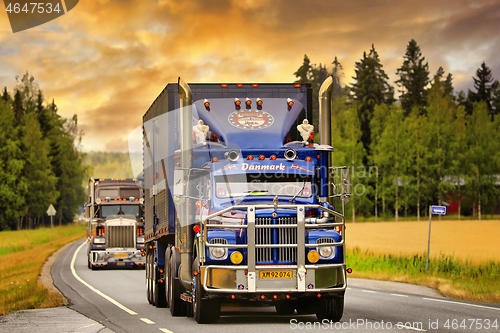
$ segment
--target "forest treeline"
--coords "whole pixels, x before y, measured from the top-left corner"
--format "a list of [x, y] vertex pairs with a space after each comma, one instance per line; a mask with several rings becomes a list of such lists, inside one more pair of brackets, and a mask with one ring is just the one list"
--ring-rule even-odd
[[[407, 215], [419, 216], [428, 214], [429, 205], [446, 205], [452, 200], [458, 203], [458, 218], [463, 214], [477, 216], [480, 220], [482, 213], [492, 213], [499, 204], [500, 170], [500, 82], [494, 79], [488, 66], [483, 62], [477, 70], [473, 90], [454, 93], [452, 73], [446, 74], [442, 67], [431, 77], [427, 63], [415, 39], [408, 43], [401, 67], [397, 69], [395, 85], [391, 85], [375, 47], [364, 53], [359, 61], [355, 63], [355, 75], [350, 85], [342, 85], [343, 77], [342, 66], [336, 56], [331, 71], [323, 64], [314, 65], [305, 54], [303, 63], [294, 74], [299, 82], [311, 82], [316, 101], [320, 85], [328, 75], [333, 75], [335, 84], [332, 107], [332, 144], [335, 150], [334, 165], [348, 165], [351, 169], [352, 197], [348, 207], [354, 221], [357, 213], [366, 217], [385, 217]], [[315, 128], [317, 128], [317, 103], [313, 108]], [[396, 88], [400, 97], [395, 98]]]
[[112, 152], [98, 152], [90, 151], [92, 152], [87, 152], [85, 157], [84, 162], [90, 170], [89, 173], [94, 179], [109, 178], [134, 178], [129, 155], [128, 153]]
[[73, 221], [74, 214], [82, 207], [85, 200], [85, 191], [82, 185], [87, 171], [83, 163], [84, 155], [77, 147], [82, 134], [78, 131], [76, 114], [69, 120], [57, 114], [57, 107], [54, 101], [47, 103], [33, 76], [27, 74], [16, 78], [16, 87], [10, 92], [4, 87], [0, 100], [0, 230], [34, 228], [43, 225], [50, 225], [50, 219], [45, 212], [52, 203], [57, 212], [53, 222], [59, 225]]

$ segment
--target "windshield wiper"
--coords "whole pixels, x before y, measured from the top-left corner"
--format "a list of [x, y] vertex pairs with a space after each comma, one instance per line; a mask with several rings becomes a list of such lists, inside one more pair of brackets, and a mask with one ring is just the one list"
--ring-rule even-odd
[[252, 191], [248, 191], [244, 193], [247, 193], [240, 197], [235, 200], [235, 203], [238, 204], [245, 198], [253, 194], [263, 194], [269, 192], [268, 190], [254, 190]]
[[301, 193], [302, 193], [303, 189], [304, 189], [306, 184], [307, 178], [305, 178], [304, 181], [302, 188], [288, 201], [293, 202], [297, 196]]

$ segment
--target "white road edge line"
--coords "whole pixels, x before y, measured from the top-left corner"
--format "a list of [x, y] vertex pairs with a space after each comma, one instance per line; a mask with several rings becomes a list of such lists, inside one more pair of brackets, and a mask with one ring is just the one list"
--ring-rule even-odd
[[389, 294], [393, 296], [404, 297], [409, 297], [407, 295], [395, 294]]
[[493, 310], [500, 311], [500, 308], [491, 307], [480, 305], [473, 304], [467, 303], [458, 302], [452, 301], [443, 300], [428, 298], [423, 298], [424, 300], [428, 300], [432, 301], [450, 303], [455, 304], [468, 306], [482, 308], [489, 309]]
[[165, 333], [173, 333], [173, 332], [169, 330], [164, 328], [160, 328], [159, 330]]
[[85, 242], [81, 244], [75, 252], [72, 259], [70, 266], [72, 273], [76, 279], [93, 291], [107, 300], [123, 310], [131, 315], [137, 315], [137, 313], [129, 309], [112, 298], [95, 288], [78, 276], [78, 275], [75, 270], [74, 265], [76, 258], [77, 255], [80, 249], [85, 245], [87, 241], [85, 241]]
[[366, 290], [362, 290], [362, 292], [373, 293], [378, 293], [376, 291]]
[[401, 325], [401, 324], [396, 326], [399, 328], [403, 328], [419, 331], [426, 332], [426, 330], [417, 328], [415, 328], [411, 326]]
[[147, 318], [140, 318], [140, 320], [148, 324], [154, 324], [156, 323], [152, 321]]

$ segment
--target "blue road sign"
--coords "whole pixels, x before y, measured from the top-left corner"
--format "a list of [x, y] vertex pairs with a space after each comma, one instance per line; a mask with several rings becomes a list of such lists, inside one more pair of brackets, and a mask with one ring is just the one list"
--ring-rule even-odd
[[444, 206], [431, 206], [431, 213], [434, 214], [445, 215], [446, 213], [446, 207]]

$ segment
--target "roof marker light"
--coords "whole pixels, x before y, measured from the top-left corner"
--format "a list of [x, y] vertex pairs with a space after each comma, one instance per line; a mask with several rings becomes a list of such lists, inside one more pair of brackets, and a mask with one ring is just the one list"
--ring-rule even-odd
[[228, 84], [221, 84], [221, 87], [225, 88], [228, 87]]
[[259, 98], [256, 99], [257, 102], [256, 102], [258, 106], [262, 106], [263, 105], [263, 101]]
[[204, 99], [204, 105], [207, 110], [210, 108], [210, 101], [209, 103], [208, 99]]
[[255, 158], [251, 155], [250, 154], [247, 158], [247, 160], [252, 160]]
[[241, 101], [237, 98], [236, 99], [235, 97], [234, 102], [236, 106], [240, 106], [241, 105]]
[[307, 162], [311, 162], [311, 157], [307, 156], [309, 157], [305, 157], [307, 158], [305, 159]]
[[259, 160], [264, 160], [265, 158], [265, 156], [264, 155], [260, 155], [259, 158]]
[[235, 86], [239, 87], [243, 87], [243, 84], [238, 84]]
[[294, 103], [292, 100], [293, 99], [287, 98], [287, 104], [290, 108], [291, 107], [295, 104]]
[[260, 86], [257, 84], [252, 84], [252, 88], [253, 86], [254, 88]]
[[251, 100], [247, 97], [245, 102], [247, 106], [251, 106]]
[[294, 85], [294, 87], [299, 88], [302, 86], [300, 85], [302, 84], [298, 83]]
[[272, 160], [276, 160], [276, 156], [274, 155], [273, 155], [269, 158]]

